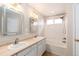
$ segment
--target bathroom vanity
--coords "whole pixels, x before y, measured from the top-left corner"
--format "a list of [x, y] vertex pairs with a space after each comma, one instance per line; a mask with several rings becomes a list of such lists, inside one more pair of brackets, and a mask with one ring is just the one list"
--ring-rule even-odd
[[[35, 17], [34, 15], [34, 17], [30, 15], [30, 13], [25, 12], [27, 11], [19, 10], [20, 9], [16, 10], [14, 7], [13, 9], [14, 5], [22, 7], [20, 6], [22, 5], [16, 4], [11, 4], [9, 5], [13, 7], [6, 6], [4, 5], [0, 7], [0, 56], [41, 56], [45, 51], [46, 50], [45, 39], [44, 37], [33, 37], [36, 36], [34, 35], [43, 36], [39, 34], [42, 33], [38, 30], [43, 27], [41, 26], [43, 25], [39, 25], [40, 22], [37, 20], [39, 20], [38, 18], [40, 17]], [[19, 39], [17, 44], [12, 43], [16, 40], [17, 37]], [[33, 32], [35, 35], [32, 34]], [[38, 15], [35, 13], [34, 13], [34, 14]], [[33, 35], [32, 36], [32, 37], [29, 36]], [[42, 29], [41, 30], [42, 32]], [[31, 38], [28, 38], [29, 37]]]
[[[45, 39], [44, 37], [37, 37], [35, 38], [27, 39], [19, 42], [17, 46], [13, 45], [13, 48], [11, 45], [13, 44], [5, 45], [0, 47], [0, 56], [41, 56], [45, 51], [46, 50]], [[22, 44], [21, 45], [21, 43], [22, 43]], [[15, 47], [14, 48], [14, 46], [15, 46]]]

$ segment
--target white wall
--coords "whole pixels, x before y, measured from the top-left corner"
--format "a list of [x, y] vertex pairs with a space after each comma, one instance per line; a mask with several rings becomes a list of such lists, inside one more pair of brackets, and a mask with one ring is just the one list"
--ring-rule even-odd
[[73, 30], [74, 26], [74, 4], [68, 4], [66, 5], [65, 14], [66, 25], [66, 29], [67, 33], [66, 31], [67, 41], [67, 55], [73, 55], [73, 52], [74, 48], [73, 50], [74, 46], [73, 43], [74, 45], [74, 28]]

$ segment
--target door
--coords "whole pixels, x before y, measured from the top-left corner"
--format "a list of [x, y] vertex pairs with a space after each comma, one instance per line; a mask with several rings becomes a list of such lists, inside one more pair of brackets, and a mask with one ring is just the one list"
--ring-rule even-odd
[[76, 38], [74, 39], [76, 39], [75, 42], [75, 51], [74, 51], [76, 56], [79, 56], [79, 4], [75, 4], [75, 16], [76, 14], [75, 19], [76, 22], [75, 23], [76, 28], [75, 26], [76, 30], [75, 28], [76, 33], [75, 31]]

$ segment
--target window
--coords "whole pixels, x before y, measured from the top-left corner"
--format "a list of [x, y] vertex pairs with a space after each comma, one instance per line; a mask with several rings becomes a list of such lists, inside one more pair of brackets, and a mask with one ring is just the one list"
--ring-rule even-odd
[[47, 25], [49, 25], [54, 24], [54, 20], [50, 19], [51, 20], [47, 20]]
[[62, 24], [62, 19], [55, 19], [55, 24]]
[[46, 24], [48, 25], [55, 24], [62, 24], [63, 22], [63, 20], [59, 18], [57, 19], [51, 19], [47, 20]]

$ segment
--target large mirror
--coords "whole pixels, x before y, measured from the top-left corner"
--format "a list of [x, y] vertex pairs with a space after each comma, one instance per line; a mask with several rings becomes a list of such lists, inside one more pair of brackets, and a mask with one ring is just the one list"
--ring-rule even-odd
[[21, 12], [17, 12], [13, 10], [3, 7], [4, 8], [0, 7], [0, 34], [1, 32], [3, 36], [17, 35], [21, 34], [22, 32], [22, 21], [24, 18], [23, 13]]
[[38, 22], [37, 18], [31, 17], [30, 18], [30, 32], [33, 33], [37, 34], [38, 32]]

